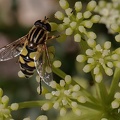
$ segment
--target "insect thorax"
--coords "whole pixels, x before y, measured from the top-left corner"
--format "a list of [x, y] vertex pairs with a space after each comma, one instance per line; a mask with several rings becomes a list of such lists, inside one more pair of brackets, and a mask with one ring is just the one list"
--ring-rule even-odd
[[48, 38], [48, 32], [44, 29], [40, 27], [34, 27], [29, 31], [28, 36], [28, 40], [31, 46], [33, 45], [44, 44], [45, 42]]

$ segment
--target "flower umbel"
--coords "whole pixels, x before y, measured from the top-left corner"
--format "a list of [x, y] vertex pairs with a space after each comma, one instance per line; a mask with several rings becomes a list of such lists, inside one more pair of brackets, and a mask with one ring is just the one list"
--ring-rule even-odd
[[[51, 92], [53, 93], [46, 93], [45, 95], [46, 99], [51, 100], [53, 108], [61, 110], [60, 111], [60, 115], [63, 116], [66, 114], [67, 108], [71, 108], [75, 114], [76, 113], [78, 115], [82, 114], [81, 113], [81, 111], [78, 107], [78, 105], [76, 101], [80, 102], [82, 101], [82, 97], [80, 100], [80, 96], [81, 97], [79, 93], [80, 91], [80, 86], [78, 84], [72, 85], [71, 84], [71, 76], [67, 75], [65, 76], [65, 80], [60, 80], [60, 84], [57, 84], [54, 80], [51, 84], [51, 86], [53, 89], [57, 89], [54, 91]], [[86, 102], [85, 98], [84, 97], [84, 102]], [[43, 109], [45, 108], [43, 107], [42, 107]]]
[[120, 33], [120, 27], [119, 29], [120, 23], [120, 9], [119, 11], [120, 5], [120, 1], [118, 0], [112, 0], [112, 2], [108, 2], [106, 1], [100, 0], [97, 6], [94, 11], [100, 14], [101, 16], [100, 23], [104, 23], [105, 24], [109, 31], [109, 32], [114, 33], [119, 31]]
[[103, 47], [99, 44], [95, 44], [97, 43], [93, 40], [89, 39], [88, 40], [87, 42], [90, 47], [91, 48], [86, 50], [86, 55], [78, 55], [76, 59], [79, 62], [85, 62], [86, 60], [87, 64], [86, 64], [83, 69], [84, 73], [85, 71], [86, 73], [91, 71], [92, 70], [93, 70], [93, 74], [95, 74], [95, 78], [96, 82], [100, 83], [103, 78], [102, 71], [104, 70], [107, 75], [109, 76], [113, 75], [113, 67], [120, 67], [119, 64], [120, 64], [119, 53], [119, 48], [118, 50], [116, 49], [115, 51], [111, 52], [110, 47], [111, 49], [111, 42], [107, 41], [104, 43]]
[[9, 106], [8, 105], [9, 99], [5, 94], [3, 97], [3, 91], [0, 87], [0, 119], [2, 120], [6, 119], [10, 119], [11, 117], [11, 111]]
[[[90, 37], [89, 34], [90, 33], [92, 33], [87, 31], [89, 30], [86, 30], [91, 28], [93, 24], [98, 22], [100, 18], [99, 15], [92, 15], [92, 12], [96, 6], [96, 2], [95, 1], [91, 1], [87, 4], [85, 12], [83, 9], [82, 11], [83, 7], [81, 2], [79, 2], [79, 1], [74, 4], [74, 8], [70, 8], [68, 3], [67, 0], [60, 0], [59, 3], [61, 7], [61, 8], [65, 10], [65, 15], [63, 12], [59, 11], [58, 10], [55, 14], [55, 18], [56, 18], [61, 21], [63, 22], [57, 26], [59, 27], [56, 29], [60, 32], [61, 32], [65, 31], [65, 35], [69, 35], [68, 36], [73, 34], [74, 35], [74, 39], [76, 42], [80, 42], [82, 40], [80, 39], [85, 39]], [[95, 39], [96, 36], [92, 36], [92, 39]]]

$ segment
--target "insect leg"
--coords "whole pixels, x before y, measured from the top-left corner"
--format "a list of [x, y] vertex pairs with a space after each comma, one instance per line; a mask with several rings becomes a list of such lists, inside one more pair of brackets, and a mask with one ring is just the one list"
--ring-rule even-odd
[[42, 93], [42, 85], [41, 81], [42, 81], [40, 77], [39, 88], [40, 88], [39, 95], [43, 94]]
[[60, 35], [56, 36], [52, 35], [53, 36], [48, 36], [48, 39], [54, 39], [60, 37]]

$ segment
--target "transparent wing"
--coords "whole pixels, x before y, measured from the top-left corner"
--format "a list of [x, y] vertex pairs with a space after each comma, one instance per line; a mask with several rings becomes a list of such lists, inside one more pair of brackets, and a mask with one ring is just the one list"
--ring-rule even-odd
[[39, 45], [39, 50], [37, 51], [39, 51], [37, 55], [36, 56], [35, 61], [35, 65], [38, 73], [41, 79], [48, 85], [50, 85], [50, 83], [53, 79], [52, 70], [50, 60], [50, 55], [49, 57], [50, 52], [48, 50], [46, 45], [41, 45], [40, 47]]
[[0, 61], [6, 61], [13, 58], [18, 56], [20, 53], [25, 41], [26, 41], [26, 36], [24, 36], [15, 41], [1, 48], [0, 49]]

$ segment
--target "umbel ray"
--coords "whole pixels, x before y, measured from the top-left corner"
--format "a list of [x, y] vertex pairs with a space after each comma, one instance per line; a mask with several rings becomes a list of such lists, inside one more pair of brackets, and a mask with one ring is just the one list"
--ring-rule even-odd
[[44, 17], [46, 18], [43, 20], [37, 20], [34, 24], [33, 26], [28, 33], [24, 36], [9, 44], [1, 48], [0, 49], [0, 61], [6, 61], [18, 56], [19, 56], [19, 63], [20, 69], [26, 78], [27, 78], [31, 77], [34, 73], [35, 69], [36, 70], [40, 78], [40, 94], [42, 93], [41, 82], [42, 79], [47, 85], [50, 85], [50, 83], [53, 79], [52, 76], [52, 72], [50, 60], [49, 54], [46, 43], [47, 41], [48, 40], [53, 39], [59, 37], [57, 36], [49, 36], [49, 34], [51, 31], [51, 27], [49, 23], [48, 22], [48, 18]]

